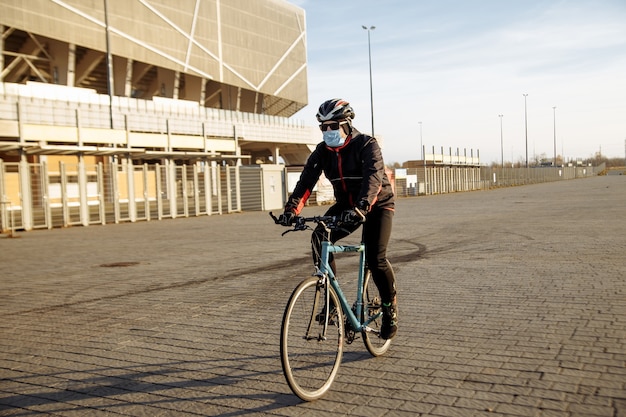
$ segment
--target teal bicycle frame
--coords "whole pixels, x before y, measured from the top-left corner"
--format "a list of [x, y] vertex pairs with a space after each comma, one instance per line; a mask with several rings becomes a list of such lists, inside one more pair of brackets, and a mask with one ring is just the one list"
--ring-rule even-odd
[[[327, 241], [322, 241], [322, 250], [320, 262], [320, 266], [314, 274], [322, 279], [328, 279], [328, 281], [337, 294], [342, 309], [352, 328], [356, 332], [369, 331], [378, 334], [379, 332], [367, 326], [373, 321], [379, 318], [383, 312], [379, 312], [362, 323], [359, 318], [362, 316], [364, 306], [363, 297], [366, 265], [365, 260], [365, 245], [362, 243], [358, 245], [335, 245]], [[359, 252], [359, 272], [357, 280], [357, 297], [355, 302], [354, 309], [350, 305], [337, 280], [328, 261], [330, 253], [345, 253], [347, 252]], [[326, 320], [324, 328], [324, 334], [325, 336], [329, 315], [329, 303], [326, 302], [324, 308]], [[329, 301], [328, 286], [325, 286], [327, 292], [325, 299]]]

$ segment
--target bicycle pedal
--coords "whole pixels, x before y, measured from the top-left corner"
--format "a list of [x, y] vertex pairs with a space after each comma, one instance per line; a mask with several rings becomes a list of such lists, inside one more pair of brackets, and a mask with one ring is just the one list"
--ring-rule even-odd
[[355, 341], [354, 340], [358, 339], [357, 333], [356, 332], [352, 330], [348, 330], [347, 332], [346, 330], [346, 344], [351, 344]]

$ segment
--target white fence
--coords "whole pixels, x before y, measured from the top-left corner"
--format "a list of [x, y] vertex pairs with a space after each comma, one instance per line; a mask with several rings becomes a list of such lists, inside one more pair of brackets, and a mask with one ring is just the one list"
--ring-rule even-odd
[[451, 167], [447, 166], [399, 169], [395, 171], [394, 183], [396, 196], [408, 196], [429, 195], [468, 191], [483, 190], [492, 188], [525, 185], [545, 182], [576, 179], [597, 175], [605, 170], [605, 163], [598, 167], [550, 167], [516, 168], [466, 167]]
[[60, 163], [53, 168], [44, 163], [4, 163], [0, 161], [0, 226], [3, 231], [12, 230], [46, 228], [154, 220], [235, 212], [241, 210], [238, 182], [238, 167], [209, 164], [176, 165], [172, 163], [135, 165], [128, 162], [92, 165]]
[[[210, 162], [201, 162], [185, 165], [177, 165], [173, 163], [136, 165], [130, 160], [122, 159], [118, 162], [93, 165], [60, 163], [54, 167], [44, 163], [8, 163], [0, 161], [0, 232], [32, 229], [157, 220], [238, 212], [244, 210], [266, 210], [281, 208], [291, 183], [299, 176], [299, 172], [279, 166], [225, 166]], [[576, 167], [495, 169], [484, 167], [431, 167], [397, 170], [391, 175], [396, 195], [400, 197], [482, 190], [497, 187], [523, 185], [549, 181], [567, 180], [596, 175], [604, 170], [604, 165], [598, 167]], [[328, 189], [322, 182], [319, 187], [322, 196], [314, 194], [310, 200], [310, 204], [327, 204]]]

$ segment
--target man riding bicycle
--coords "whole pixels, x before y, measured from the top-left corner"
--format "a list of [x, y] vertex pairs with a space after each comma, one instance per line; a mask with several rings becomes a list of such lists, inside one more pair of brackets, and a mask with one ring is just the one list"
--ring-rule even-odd
[[[324, 141], [320, 143], [309, 157], [293, 192], [288, 199], [283, 213], [279, 218], [279, 223], [289, 227], [303, 208], [322, 172], [329, 179], [333, 186], [336, 203], [327, 210], [326, 215], [341, 216], [345, 222], [343, 230], [332, 230], [330, 239], [333, 244], [356, 230], [363, 223], [363, 239], [367, 264], [381, 296], [383, 307], [383, 316], [380, 336], [384, 339], [390, 339], [395, 336], [398, 326], [398, 313], [394, 270], [385, 255], [391, 232], [395, 204], [391, 184], [385, 172], [385, 167], [380, 148], [375, 138], [361, 133], [351, 124], [356, 114], [347, 101], [339, 99], [331, 99], [321, 104], [316, 116], [323, 134]], [[318, 265], [324, 231], [323, 226], [317, 226], [312, 235], [313, 261]], [[331, 253], [330, 266], [336, 272], [334, 260]]]

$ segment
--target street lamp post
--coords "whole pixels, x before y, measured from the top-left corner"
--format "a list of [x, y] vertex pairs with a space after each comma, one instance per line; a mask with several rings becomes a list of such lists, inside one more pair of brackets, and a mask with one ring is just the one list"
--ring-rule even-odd
[[371, 117], [371, 134], [373, 137], [375, 136], [374, 131], [374, 116], [373, 99], [372, 76], [371, 50], [370, 32], [375, 29], [375, 26], [368, 27], [362, 24], [362, 29], [367, 30], [368, 38], [368, 47], [369, 67], [369, 71], [370, 93]]
[[528, 94], [523, 94], [524, 98], [525, 119], [525, 151], [526, 149], [525, 164], [526, 168], [528, 168], [528, 138], [527, 117], [527, 98]]
[[504, 167], [503, 160], [503, 127], [502, 120], [503, 116], [501, 113], [499, 116], [500, 120], [501, 146], [501, 164], [502, 168]]
[[553, 166], [556, 167], [557, 165], [557, 160], [556, 141], [556, 106], [553, 106], [553, 115], [554, 135], [554, 155]]
[[421, 160], [424, 161], [424, 155], [422, 135], [422, 122], [420, 121], [417, 123], [419, 124], [420, 132], [420, 152]]
[[113, 66], [111, 50], [110, 45], [110, 30], [108, 18], [108, 1], [104, 0], [104, 8], [105, 26], [106, 56], [107, 78], [107, 87], [109, 98], [109, 106], [110, 128], [112, 129], [114, 128], [113, 117], [113, 102], [112, 104], [114, 94], [113, 89]]

